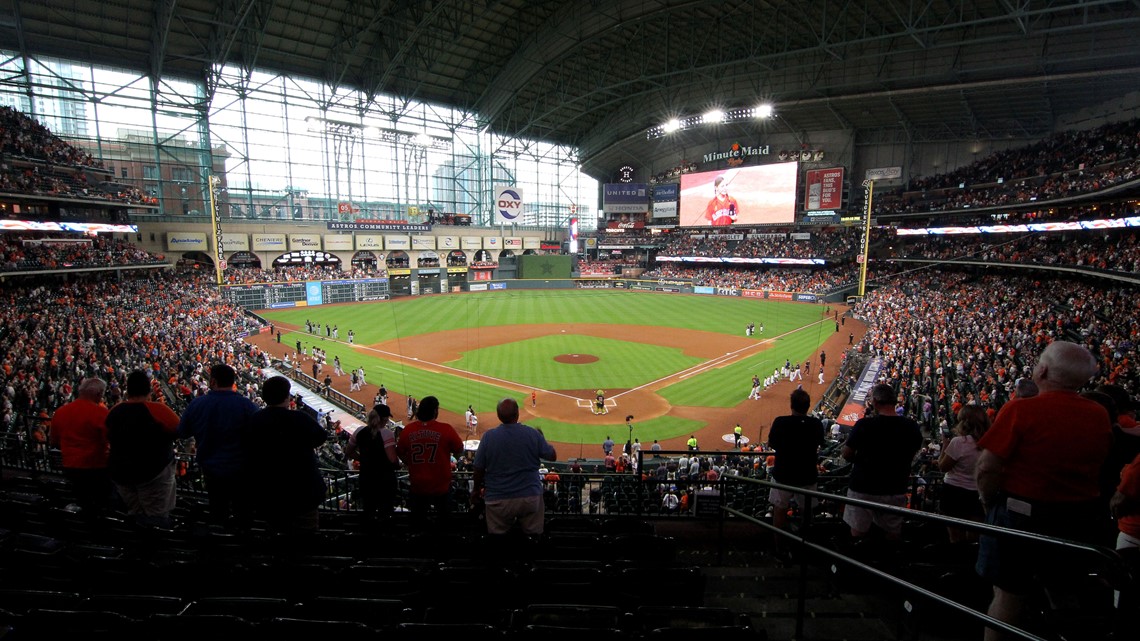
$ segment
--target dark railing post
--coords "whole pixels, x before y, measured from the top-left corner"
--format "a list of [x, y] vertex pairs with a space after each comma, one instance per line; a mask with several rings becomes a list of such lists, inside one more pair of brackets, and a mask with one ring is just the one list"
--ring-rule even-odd
[[[804, 546], [800, 544], [794, 548], [799, 558], [799, 565], [800, 569], [797, 602], [796, 633], [796, 639], [804, 639], [804, 624], [806, 616], [806, 608], [808, 573], [808, 564]], [[806, 494], [803, 494], [800, 506], [801, 515], [800, 536], [801, 541], [806, 540], [808, 536], [812, 518], [814, 499]]]

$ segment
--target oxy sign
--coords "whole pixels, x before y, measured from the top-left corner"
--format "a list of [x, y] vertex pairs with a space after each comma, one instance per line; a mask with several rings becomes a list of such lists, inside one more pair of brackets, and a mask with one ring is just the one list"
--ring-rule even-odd
[[499, 221], [509, 223], [517, 222], [523, 211], [523, 199], [522, 190], [517, 187], [512, 185], [497, 188], [496, 193], [496, 207]]

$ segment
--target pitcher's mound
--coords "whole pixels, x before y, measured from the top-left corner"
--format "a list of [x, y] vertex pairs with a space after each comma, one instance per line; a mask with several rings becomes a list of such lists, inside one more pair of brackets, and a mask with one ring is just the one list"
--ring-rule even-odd
[[586, 354], [562, 354], [554, 357], [554, 360], [559, 363], [570, 364], [583, 364], [595, 362], [599, 360], [597, 356]]

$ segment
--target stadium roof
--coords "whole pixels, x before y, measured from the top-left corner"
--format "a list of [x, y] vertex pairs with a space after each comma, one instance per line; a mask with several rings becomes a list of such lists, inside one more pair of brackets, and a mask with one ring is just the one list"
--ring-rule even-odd
[[[1140, 5], [1133, 1], [1105, 0], [586, 0], [394, 0], [14, 0], [0, 20], [0, 40], [29, 54], [65, 57], [142, 71], [158, 77], [208, 78], [211, 66], [222, 63], [319, 79], [332, 84], [478, 112], [495, 132], [579, 147], [588, 173], [605, 180], [622, 164], [665, 169], [695, 151], [747, 135], [789, 133], [808, 143], [813, 132], [838, 129], [853, 132], [859, 144], [1036, 138], [1051, 132], [1060, 119], [1126, 96], [1140, 86]], [[763, 101], [774, 103], [778, 118], [697, 128], [650, 140], [645, 131], [671, 117], [699, 115], [713, 108], [750, 108]]]

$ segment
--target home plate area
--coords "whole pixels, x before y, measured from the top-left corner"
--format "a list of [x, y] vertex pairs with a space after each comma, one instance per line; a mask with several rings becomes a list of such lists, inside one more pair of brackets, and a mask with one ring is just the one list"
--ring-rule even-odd
[[[735, 435], [732, 433], [728, 433], [722, 435], [721, 439], [727, 443], [735, 445]], [[749, 444], [750, 440], [747, 436], [741, 435], [740, 440], [742, 446]]]
[[591, 410], [595, 414], [608, 414], [610, 408], [616, 408], [617, 405], [616, 400], [608, 398], [604, 399], [604, 405], [600, 408], [597, 407], [597, 403], [595, 400], [578, 398], [576, 401], [577, 407]]

